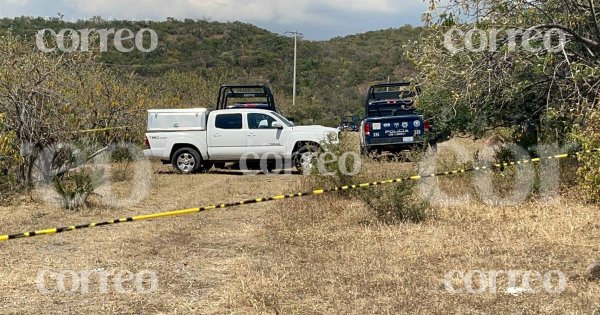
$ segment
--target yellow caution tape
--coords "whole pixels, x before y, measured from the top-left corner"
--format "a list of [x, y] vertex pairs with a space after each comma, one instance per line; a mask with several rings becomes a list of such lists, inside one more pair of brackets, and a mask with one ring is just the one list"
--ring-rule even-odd
[[106, 131], [117, 130], [126, 129], [131, 127], [129, 126], [120, 126], [118, 127], [112, 127], [93, 129], [89, 129], [83, 130], [73, 131], [73, 133], [90, 133]]
[[[364, 188], [379, 185], [397, 183], [408, 181], [418, 181], [423, 179], [484, 170], [491, 169], [487, 166], [480, 166], [468, 169], [463, 169], [426, 175], [417, 175], [404, 178], [389, 179], [368, 183], [350, 185], [328, 189], [318, 189], [307, 192], [283, 195], [277, 195], [270, 197], [250, 199], [236, 202], [205, 206], [200, 208], [194, 208], [128, 217], [111, 220], [102, 222], [92, 223], [34, 231], [16, 234], [4, 235], [0, 235], [0, 241], [5, 241], [9, 240], [36, 236], [53, 234], [89, 228], [128, 222], [141, 221], [160, 218], [171, 217], [192, 214], [215, 209], [221, 209], [250, 204], [273, 201], [291, 198], [320, 195], [333, 192]], [[511, 162], [496, 164], [494, 166], [500, 168], [513, 165], [518, 165], [528, 163], [538, 163], [544, 160], [563, 159], [570, 157], [600, 152], [600, 148], [591, 150], [585, 150], [570, 154], [564, 154], [539, 158], [535, 158]]]

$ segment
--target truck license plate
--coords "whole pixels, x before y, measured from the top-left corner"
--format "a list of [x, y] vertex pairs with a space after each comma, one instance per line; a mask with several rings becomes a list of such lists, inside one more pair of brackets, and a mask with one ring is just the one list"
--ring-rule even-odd
[[414, 141], [414, 137], [403, 137], [403, 142], [412, 142]]

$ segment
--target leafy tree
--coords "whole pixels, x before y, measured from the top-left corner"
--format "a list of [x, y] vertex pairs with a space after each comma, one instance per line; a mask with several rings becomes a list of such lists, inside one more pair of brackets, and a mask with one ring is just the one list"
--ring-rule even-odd
[[[432, 115], [437, 115], [439, 123], [460, 131], [481, 135], [489, 130], [501, 127], [533, 125], [542, 132], [540, 137], [546, 140], [562, 141], [574, 125], [583, 124], [597, 101], [599, 86], [597, 63], [600, 50], [600, 30], [598, 26], [596, 8], [600, 1], [557, 0], [507, 1], [451, 0], [442, 5], [436, 0], [430, 0], [431, 7], [424, 19], [430, 23], [433, 33], [421, 43], [411, 56], [419, 70], [419, 77], [425, 78], [423, 105]], [[479, 35], [472, 38], [478, 44], [482, 38], [487, 47], [475, 45], [475, 51], [463, 50], [454, 53], [444, 47], [445, 35], [453, 28], [466, 32], [475, 29]], [[544, 36], [551, 29], [555, 35], [559, 31], [565, 34], [566, 42], [561, 42], [557, 36], [549, 37], [552, 49], [543, 48]], [[488, 41], [493, 29], [502, 30], [495, 40]], [[526, 51], [527, 44], [538, 51], [534, 52]], [[530, 41], [521, 34], [532, 33]], [[495, 45], [497, 49], [489, 49], [488, 42]], [[518, 35], [511, 36], [510, 30], [516, 30]], [[459, 43], [454, 39], [453, 44]]]
[[[17, 181], [24, 186], [31, 186], [34, 167], [44, 151], [61, 143], [80, 143], [91, 140], [98, 145], [107, 145], [118, 136], [114, 132], [97, 133], [91, 136], [81, 130], [124, 125], [141, 125], [144, 114], [142, 110], [149, 107], [148, 90], [131, 78], [123, 78], [89, 61], [93, 56], [81, 54], [52, 54], [44, 53], [34, 48], [32, 43], [10, 33], [0, 37], [0, 111], [4, 117], [2, 131], [13, 134], [11, 147], [17, 148], [22, 157], [17, 160]], [[124, 141], [128, 141], [128, 135], [139, 135], [139, 133], [122, 133], [119, 138]]]

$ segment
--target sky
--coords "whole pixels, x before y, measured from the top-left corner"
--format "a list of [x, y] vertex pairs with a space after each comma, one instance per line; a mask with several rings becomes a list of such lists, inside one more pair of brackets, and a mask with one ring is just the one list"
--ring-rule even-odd
[[421, 15], [427, 8], [427, 4], [422, 0], [166, 0], [47, 0], [0, 0], [0, 17], [31, 16], [56, 17], [60, 12], [67, 21], [100, 16], [105, 19], [148, 20], [163, 20], [170, 16], [179, 19], [189, 18], [223, 22], [240, 21], [253, 24], [279, 34], [289, 31], [298, 31], [304, 34], [304, 38], [312, 40], [323, 40], [338, 36], [342, 36], [375, 30], [399, 27], [408, 24], [421, 25]]

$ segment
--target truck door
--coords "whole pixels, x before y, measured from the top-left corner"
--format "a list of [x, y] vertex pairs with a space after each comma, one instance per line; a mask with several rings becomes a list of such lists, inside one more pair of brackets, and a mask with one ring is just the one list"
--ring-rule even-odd
[[210, 120], [215, 122], [213, 125], [208, 126], [208, 151], [211, 160], [239, 160], [246, 152], [247, 141], [246, 130], [244, 130], [242, 113], [214, 113], [215, 116]]
[[252, 157], [260, 159], [263, 155], [268, 154], [267, 158], [283, 157], [285, 152], [285, 145], [284, 141], [286, 138], [286, 129], [274, 127], [273, 123], [276, 122], [281, 123], [272, 116], [266, 113], [247, 113], [247, 122], [248, 128], [247, 132], [248, 144], [248, 149], [247, 147], [249, 157]]

